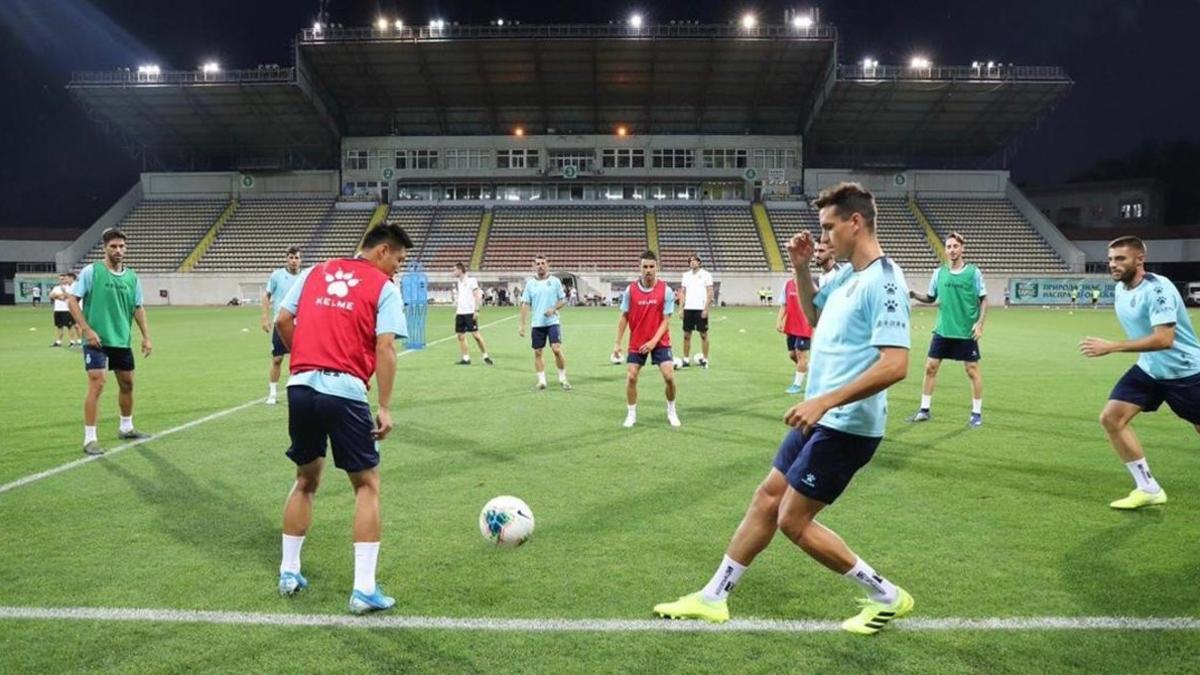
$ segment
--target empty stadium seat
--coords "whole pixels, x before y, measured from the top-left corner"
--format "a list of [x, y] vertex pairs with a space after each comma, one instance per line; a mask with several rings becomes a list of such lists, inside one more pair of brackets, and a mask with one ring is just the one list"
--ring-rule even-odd
[[588, 205], [584, 206], [497, 206], [494, 211], [482, 266], [486, 270], [530, 270], [535, 255], [546, 255], [554, 269], [587, 270], [628, 270], [636, 267], [639, 256], [647, 247], [644, 206], [604, 206]]
[[679, 270], [688, 268], [688, 258], [694, 254], [699, 255], [705, 267], [711, 271], [764, 271], [769, 269], [762, 242], [749, 205], [732, 206], [662, 206], [655, 209], [658, 232], [661, 264], [664, 269]]
[[[910, 211], [904, 199], [876, 198], [877, 211], [876, 222], [877, 235], [884, 253], [895, 261], [908, 273], [930, 273], [939, 263], [935, 252], [931, 247], [924, 231]], [[787, 260], [786, 244], [794, 234], [806, 227], [816, 237], [821, 237], [818, 210], [811, 208], [797, 209], [769, 209], [769, 215], [783, 259]]]
[[[128, 237], [126, 263], [139, 272], [174, 272], [190, 253], [228, 205], [228, 200], [143, 200], [135, 206], [117, 226]], [[79, 268], [102, 258], [102, 243], [97, 243], [79, 262]]]
[[469, 266], [482, 220], [483, 208], [472, 206], [416, 206], [398, 205], [393, 207], [386, 222], [402, 226], [414, 243], [414, 249], [409, 252], [408, 261], [413, 262], [419, 261], [428, 271], [446, 272], [458, 261]]
[[921, 199], [919, 205], [935, 230], [943, 239], [956, 230], [966, 239], [966, 259], [977, 265], [985, 272], [1016, 273], [1034, 273], [1068, 271], [1069, 267], [1024, 217], [1011, 202], [1005, 199]]
[[[334, 199], [246, 199], [241, 202], [232, 216], [221, 230], [213, 244], [201, 258], [195, 268], [196, 272], [268, 272], [283, 265], [287, 247], [296, 246], [300, 248], [307, 264], [320, 260], [321, 256], [308, 247], [317, 242], [316, 234], [334, 221]], [[340, 252], [336, 255], [353, 254], [352, 245], [347, 252]]]

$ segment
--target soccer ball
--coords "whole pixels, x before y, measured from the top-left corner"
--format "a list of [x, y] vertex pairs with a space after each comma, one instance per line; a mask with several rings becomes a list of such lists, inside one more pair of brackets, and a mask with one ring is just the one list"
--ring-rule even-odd
[[685, 362], [680, 358], [676, 356], [673, 360], [673, 364], [675, 369], [679, 369], [683, 367]]
[[479, 522], [480, 531], [484, 539], [500, 547], [513, 548], [525, 543], [533, 533], [535, 524], [533, 513], [525, 502], [515, 496], [498, 496], [487, 502], [480, 513]]

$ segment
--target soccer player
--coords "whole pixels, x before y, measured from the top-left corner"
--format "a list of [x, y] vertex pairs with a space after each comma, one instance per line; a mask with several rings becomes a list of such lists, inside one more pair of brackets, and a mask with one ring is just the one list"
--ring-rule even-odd
[[68, 299], [71, 292], [74, 277], [73, 273], [58, 274], [58, 284], [51, 289], [49, 296], [53, 303], [53, 318], [55, 329], [55, 340], [50, 347], [61, 347], [62, 340], [65, 334], [68, 341], [68, 347], [74, 347], [77, 343], [75, 337], [77, 326], [71, 314]]
[[837, 261], [832, 248], [827, 242], [820, 241], [815, 245], [814, 254], [814, 260], [817, 264], [821, 272], [818, 278], [817, 287], [819, 289], [825, 286], [827, 282], [836, 275], [841, 266]]
[[543, 350], [548, 341], [555, 358], [560, 386], [565, 391], [571, 390], [566, 373], [566, 364], [561, 345], [561, 331], [559, 310], [567, 303], [561, 280], [549, 274], [548, 258], [540, 255], [535, 258], [535, 276], [527, 279], [521, 297], [519, 336], [524, 337], [529, 316], [532, 311], [531, 338], [537, 382], [536, 388], [543, 391], [547, 388]]
[[931, 404], [939, 368], [943, 359], [962, 361], [972, 388], [972, 404], [968, 425], [972, 428], [982, 427], [982, 406], [983, 388], [979, 361], [981, 357], [978, 342], [983, 334], [987, 308], [986, 289], [981, 271], [975, 265], [966, 263], [964, 256], [965, 239], [959, 233], [950, 233], [945, 242], [945, 248], [949, 262], [936, 269], [932, 277], [927, 295], [911, 290], [910, 295], [922, 303], [938, 305], [938, 314], [926, 363], [920, 407], [907, 421], [922, 422], [931, 420]]
[[1130, 425], [1139, 412], [1154, 412], [1165, 401], [1175, 414], [1191, 424], [1200, 434], [1200, 344], [1181, 296], [1170, 280], [1163, 276], [1145, 271], [1145, 245], [1139, 238], [1126, 235], [1109, 243], [1108, 257], [1111, 276], [1116, 281], [1115, 306], [1117, 316], [1129, 339], [1115, 342], [1089, 336], [1080, 343], [1080, 351], [1085, 357], [1094, 358], [1117, 352], [1139, 353], [1138, 361], [1118, 381], [1100, 415], [1100, 422], [1117, 454], [1126, 465], [1135, 482], [1135, 487], [1127, 497], [1111, 502], [1113, 509], [1134, 509], [1167, 503], [1167, 495], [1150, 471], [1142, 446]]
[[1093, 288], [1090, 293], [1091, 305], [1093, 310], [1099, 309], [1099, 303], [1101, 292], [1099, 288]]
[[811, 345], [812, 329], [800, 305], [795, 280], [795, 273], [785, 284], [781, 296], [785, 300], [781, 303], [777, 318], [777, 331], [785, 335], [787, 349], [789, 357], [795, 364], [794, 381], [787, 389], [786, 393], [794, 395], [802, 393], [804, 381], [808, 368], [808, 353]]
[[[390, 409], [397, 358], [395, 338], [407, 334], [402, 295], [390, 278], [401, 269], [413, 242], [399, 225], [383, 223], [366, 233], [359, 257], [328, 260], [304, 271], [283, 300], [276, 323], [281, 340], [291, 351], [288, 387], [290, 447], [286, 454], [296, 465], [296, 480], [288, 496], [283, 515], [282, 556], [278, 589], [282, 596], [292, 595], [308, 586], [301, 573], [300, 552], [312, 518], [312, 503], [324, 467], [327, 440], [332, 449], [334, 466], [346, 472], [356, 495], [353, 528], [355, 571], [349, 609], [356, 614], [389, 609], [396, 603], [375, 581], [381, 535], [379, 457], [378, 442], [386, 438], [392, 428]], [[374, 374], [378, 388], [377, 410], [373, 421], [366, 391]]]
[[68, 298], [69, 311], [87, 340], [82, 349], [88, 381], [88, 388], [84, 404], [84, 453], [90, 456], [102, 455], [104, 451], [98, 441], [96, 428], [99, 409], [99, 399], [106, 383], [106, 370], [114, 370], [119, 389], [118, 401], [120, 410], [118, 438], [125, 440], [136, 440], [150, 437], [135, 429], [133, 422], [134, 355], [131, 346], [131, 325], [136, 321], [142, 337], [141, 350], [144, 357], [150, 357], [152, 347], [143, 300], [143, 290], [136, 273], [123, 263], [127, 245], [126, 237], [119, 229], [109, 228], [102, 233], [104, 258], [83, 268]]
[[657, 279], [657, 257], [651, 250], [641, 255], [640, 266], [641, 274], [638, 281], [631, 283], [622, 294], [613, 357], [619, 358], [621, 343], [627, 327], [630, 333], [628, 346], [626, 392], [628, 409], [623, 426], [629, 429], [637, 423], [638, 374], [648, 359], [659, 368], [665, 384], [666, 414], [669, 425], [676, 428], [681, 425], [675, 406], [676, 388], [669, 330], [670, 319], [675, 307], [675, 295], [666, 283]]
[[300, 250], [296, 247], [287, 248], [285, 266], [274, 270], [268, 280], [262, 301], [261, 329], [272, 334], [272, 361], [269, 371], [268, 396], [265, 402], [268, 405], [277, 405], [277, 387], [280, 377], [283, 358], [288, 354], [288, 348], [279, 338], [278, 330], [273, 326], [283, 300], [299, 277], [301, 262]]
[[683, 295], [683, 326], [684, 336], [682, 368], [690, 365], [691, 342], [693, 330], [699, 332], [702, 345], [702, 352], [697, 361], [698, 365], [707, 368], [709, 356], [708, 317], [713, 298], [713, 280], [711, 274], [702, 268], [701, 259], [694, 253], [689, 259], [689, 270], [683, 273], [680, 284]]
[[40, 307], [41, 301], [42, 290], [39, 282], [34, 284], [32, 288], [30, 289], [32, 306], [35, 308]]
[[660, 617], [728, 621], [727, 597], [749, 565], [779, 531], [819, 563], [863, 588], [868, 594], [859, 613], [842, 623], [843, 630], [861, 634], [875, 634], [892, 620], [907, 615], [915, 604], [911, 595], [882, 576], [851, 550], [837, 534], [815, 520], [845, 490], [855, 473], [870, 461], [883, 436], [886, 420], [886, 389], [906, 376], [910, 338], [907, 288], [901, 268], [884, 256], [875, 233], [875, 203], [872, 194], [856, 183], [843, 183], [824, 190], [816, 201], [823, 233], [839, 257], [850, 261], [820, 292], [815, 290], [808, 270], [814, 247], [811, 233], [804, 231], [794, 236], [787, 247], [795, 275], [800, 305], [814, 327], [813, 354], [805, 401], [789, 409], [783, 420], [794, 429], [787, 434], [764, 481], [760, 484], [713, 577], [702, 590], [653, 608]]
[[459, 365], [470, 365], [470, 358], [466, 334], [470, 332], [482, 354], [482, 358], [487, 365], [495, 365], [487, 350], [486, 344], [478, 326], [479, 308], [483, 303], [482, 292], [476, 279], [467, 275], [465, 265], [460, 262], [454, 264], [454, 276], [456, 280], [456, 305], [455, 330], [460, 349]]

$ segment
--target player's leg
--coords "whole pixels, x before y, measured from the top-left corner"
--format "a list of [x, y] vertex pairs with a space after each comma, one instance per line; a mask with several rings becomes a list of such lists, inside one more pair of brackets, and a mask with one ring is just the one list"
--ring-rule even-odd
[[318, 457], [306, 464], [297, 466], [295, 480], [285, 502], [281, 542], [281, 557], [279, 587], [280, 595], [289, 596], [307, 587], [307, 580], [302, 576], [300, 555], [307, 531], [311, 525], [313, 498], [319, 486], [324, 463], [324, 457]]
[[551, 349], [555, 359], [557, 370], [558, 380], [563, 390], [570, 390], [571, 386], [567, 378], [565, 356], [562, 349], [561, 338], [561, 328], [557, 325], [549, 326], [549, 337]]
[[627, 359], [626, 393], [627, 405], [627, 414], [623, 426], [627, 428], [635, 426], [637, 418], [638, 383], [640, 371], [645, 358], [641, 355], [631, 352]]
[[693, 331], [689, 329], [684, 329], [683, 354], [683, 360], [685, 364], [689, 362], [690, 358], [692, 335]]
[[[919, 422], [930, 420], [931, 416], [931, 406], [932, 398], [936, 385], [937, 376], [942, 359], [931, 355], [927, 359], [925, 366], [921, 400], [919, 410], [906, 421]], [[935, 346], [939, 337], [934, 336]], [[931, 353], [936, 349], [931, 344]]]
[[494, 363], [490, 356], [484, 339], [481, 332], [477, 327], [472, 334], [477, 346], [480, 351], [485, 364], [490, 365], [494, 365]]
[[707, 367], [709, 359], [710, 347], [710, 342], [708, 332], [705, 325], [704, 329], [699, 331], [701, 339], [702, 355], [702, 360], [701, 365]]
[[547, 386], [545, 372], [545, 363], [543, 355], [543, 348], [534, 347], [534, 354], [535, 371], [537, 376], [537, 389], [546, 389]]
[[982, 376], [979, 361], [965, 361], [964, 366], [966, 374], [971, 383], [972, 395], [972, 405], [969, 423], [970, 427], [978, 427], [982, 425], [982, 409], [983, 387]]
[[666, 415], [669, 425], [673, 427], [681, 427], [676, 408], [676, 383], [673, 359], [669, 348], [663, 348], [657, 364], [664, 380], [666, 404]]
[[64, 324], [60, 318], [60, 313], [55, 311], [54, 316], [55, 338], [51, 346], [54, 347], [60, 347], [62, 342], [65, 330]]
[[119, 437], [125, 439], [140, 439], [148, 436], [135, 430], [133, 422], [134, 396], [134, 371], [130, 370], [114, 370], [114, 374], [118, 384], [118, 401], [120, 410]]
[[104, 452], [98, 442], [97, 431], [97, 426], [100, 397], [104, 389], [107, 373], [104, 367], [90, 368], [86, 371], [87, 375], [87, 390], [84, 403], [84, 444], [83, 449], [86, 454], [93, 455], [100, 455]]
[[278, 389], [278, 385], [281, 375], [281, 370], [283, 357], [273, 355], [272, 357], [268, 380], [268, 396], [265, 402], [269, 405], [273, 405], [277, 403]]
[[1135, 489], [1125, 498], [1111, 502], [1110, 507], [1121, 509], [1130, 509], [1162, 503], [1166, 501], [1165, 493], [1151, 472], [1141, 444], [1130, 423], [1143, 410], [1138, 405], [1124, 401], [1108, 400], [1100, 415], [1100, 422], [1115, 452], [1127, 468], [1135, 483]]
[[469, 350], [466, 338], [466, 334], [462, 332], [457, 332], [456, 336], [460, 351], [460, 358], [458, 363], [461, 365], [466, 365], [470, 363]]

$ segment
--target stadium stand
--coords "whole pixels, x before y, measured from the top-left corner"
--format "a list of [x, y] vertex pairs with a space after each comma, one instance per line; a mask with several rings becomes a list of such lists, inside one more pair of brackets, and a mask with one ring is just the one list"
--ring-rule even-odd
[[459, 207], [397, 206], [392, 209], [387, 219], [388, 223], [398, 224], [405, 229], [414, 243], [414, 250], [409, 252], [408, 261], [420, 261], [429, 271], [446, 271], [457, 262], [468, 263], [471, 258], [483, 213], [482, 207]]
[[662, 268], [669, 270], [682, 270], [688, 267], [688, 258], [694, 253], [699, 255], [707, 268], [712, 271], [762, 271], [768, 267], [762, 243], [749, 206], [708, 206], [656, 207]]
[[[141, 272], [174, 272], [225, 209], [229, 201], [199, 200], [149, 200], [140, 202], [117, 226], [128, 236], [129, 252], [127, 263]], [[98, 243], [78, 262], [80, 267], [100, 259], [102, 254], [102, 243]]]
[[[333, 207], [333, 199], [244, 199], [209, 249], [196, 265], [196, 272], [266, 272], [281, 266], [286, 248], [290, 246], [307, 247], [330, 218]], [[311, 261], [317, 259], [311, 251], [303, 251], [304, 256]]]
[[[940, 263], [904, 199], [879, 198], [877, 202], [877, 233], [884, 252], [898, 263], [907, 272], [929, 272]], [[783, 258], [787, 260], [786, 245], [791, 236], [806, 227], [817, 237], [821, 236], [817, 210], [809, 208], [803, 209], [768, 209]]]
[[636, 267], [638, 257], [647, 247], [645, 212], [643, 206], [578, 206], [528, 207], [496, 206], [481, 268], [488, 270], [527, 270], [535, 255], [546, 255], [555, 269], [626, 270]]
[[304, 257], [311, 262], [337, 257], [349, 257], [355, 254], [373, 214], [373, 209], [339, 209], [335, 207], [330, 213], [308, 244], [301, 246]]
[[935, 230], [943, 239], [955, 230], [966, 238], [966, 257], [987, 272], [1025, 272], [1039, 273], [1068, 270], [1066, 263], [1021, 214], [1011, 202], [1003, 199], [921, 199], [919, 205]]

